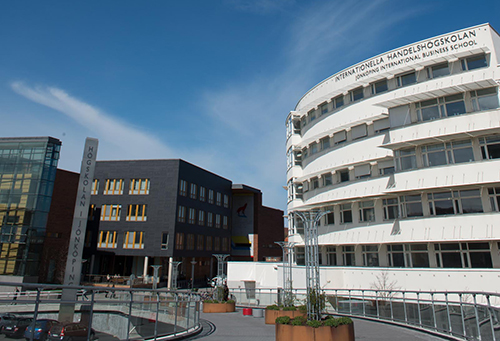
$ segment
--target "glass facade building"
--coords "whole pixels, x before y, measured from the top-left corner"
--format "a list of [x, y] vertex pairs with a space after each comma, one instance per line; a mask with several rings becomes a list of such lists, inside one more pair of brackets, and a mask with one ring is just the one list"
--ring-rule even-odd
[[29, 138], [0, 138], [0, 275], [29, 276], [37, 276], [45, 235], [47, 219], [50, 208], [52, 194], [59, 156], [61, 141], [51, 137], [33, 137]]

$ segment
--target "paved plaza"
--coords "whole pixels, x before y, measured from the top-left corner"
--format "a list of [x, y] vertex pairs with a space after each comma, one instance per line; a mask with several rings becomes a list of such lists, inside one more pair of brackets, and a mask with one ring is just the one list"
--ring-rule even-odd
[[[243, 316], [242, 309], [237, 309], [236, 313], [214, 314], [209, 314], [201, 313], [200, 318], [202, 319], [203, 331], [198, 335], [188, 338], [188, 340], [194, 340], [213, 341], [217, 340], [260, 341], [275, 341], [275, 325], [266, 325], [263, 318], [258, 318], [251, 316]], [[360, 319], [353, 319], [355, 326], [355, 330], [356, 340], [391, 341], [399, 341], [403, 340], [408, 341], [416, 340], [439, 341], [444, 339], [425, 333], [402, 327]]]

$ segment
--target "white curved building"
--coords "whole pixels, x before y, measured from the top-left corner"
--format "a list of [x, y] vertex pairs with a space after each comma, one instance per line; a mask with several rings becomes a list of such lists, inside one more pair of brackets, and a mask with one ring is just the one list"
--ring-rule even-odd
[[[319, 227], [320, 265], [342, 267], [344, 275], [351, 273], [357, 278], [368, 268], [421, 276], [425, 272], [428, 279], [444, 268], [462, 278], [462, 287], [470, 287], [485, 275], [498, 280], [500, 264], [500, 114], [499, 101], [500, 65], [500, 36], [488, 23], [411, 44], [379, 55], [334, 74], [317, 85], [304, 95], [286, 119], [288, 211], [315, 209], [328, 210], [332, 212], [323, 218]], [[297, 221], [290, 221], [290, 240], [299, 243], [295, 250], [297, 265], [303, 256], [303, 229]], [[420, 289], [441, 289], [424, 283]], [[360, 281], [369, 285], [370, 276]], [[471, 279], [464, 280], [464, 274], [469, 274]], [[478, 285], [475, 290], [488, 289]]]

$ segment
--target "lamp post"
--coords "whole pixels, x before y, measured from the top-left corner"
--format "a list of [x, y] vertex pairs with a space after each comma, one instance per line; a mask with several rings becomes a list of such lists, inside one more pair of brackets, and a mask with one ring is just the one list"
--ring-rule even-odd
[[307, 298], [307, 314], [308, 320], [320, 320], [322, 305], [320, 293], [319, 257], [318, 242], [318, 223], [322, 217], [331, 211], [310, 210], [308, 211], [292, 211], [293, 215], [301, 219], [304, 225], [305, 235], [305, 254], [306, 276]]
[[196, 263], [197, 263], [195, 259], [195, 257], [193, 257], [191, 262], [190, 262], [192, 266], [191, 269], [191, 287], [193, 290], [194, 286], [194, 268]]
[[277, 244], [282, 248], [283, 254], [283, 297], [283, 306], [292, 306], [294, 298], [292, 292], [293, 289], [292, 284], [292, 262], [291, 251], [296, 243], [294, 242], [283, 241], [275, 242]]

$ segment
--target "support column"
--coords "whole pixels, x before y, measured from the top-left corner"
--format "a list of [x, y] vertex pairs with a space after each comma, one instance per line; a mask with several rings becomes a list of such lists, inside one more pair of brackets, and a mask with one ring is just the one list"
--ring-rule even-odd
[[167, 284], [167, 288], [170, 289], [172, 288], [172, 284], [173, 266], [173, 257], [169, 257], [168, 275]]
[[144, 261], [143, 276], [144, 280], [145, 279], [147, 275], [148, 265], [148, 256], [145, 256]]

